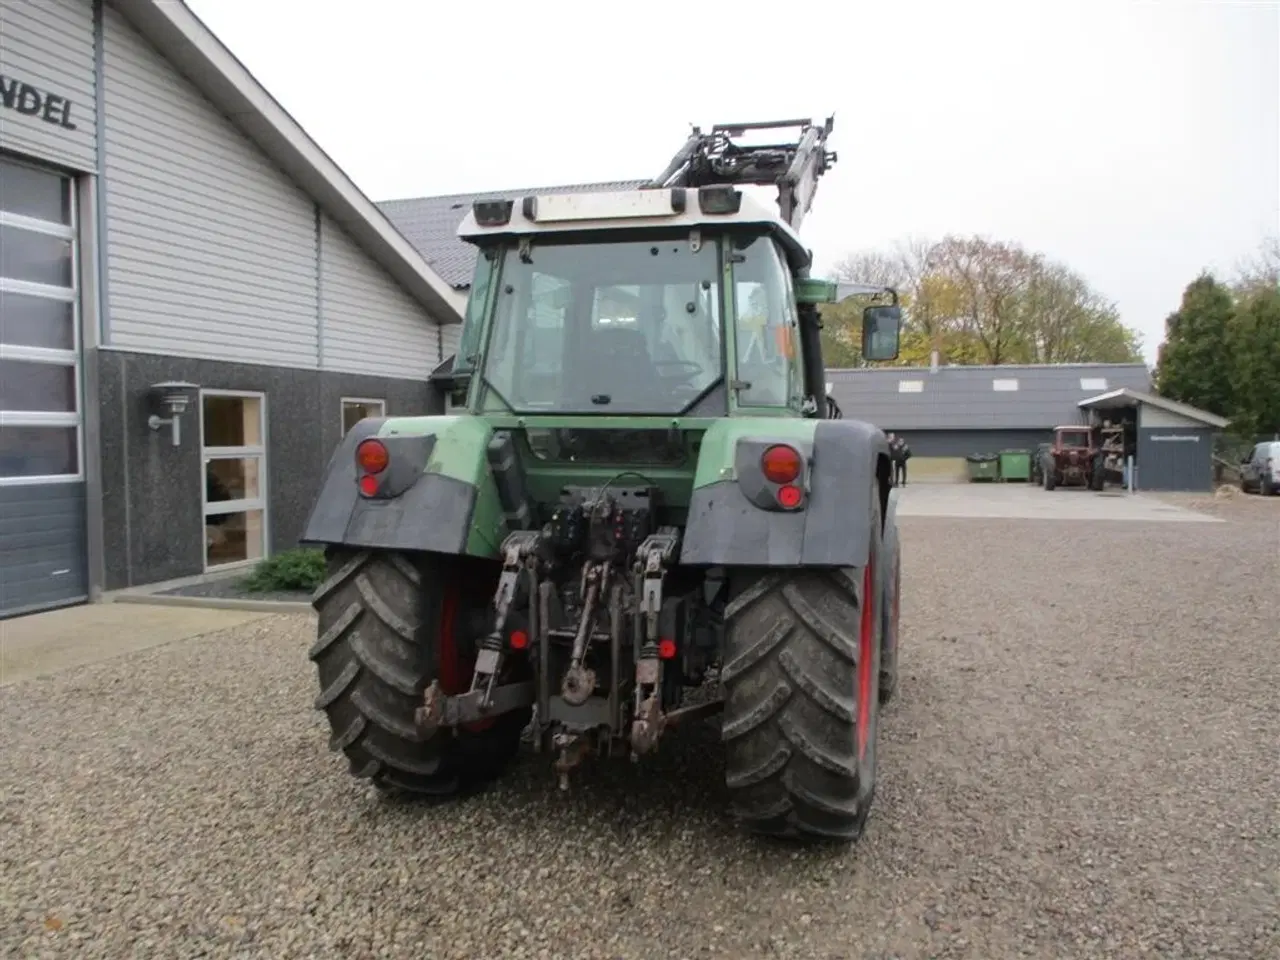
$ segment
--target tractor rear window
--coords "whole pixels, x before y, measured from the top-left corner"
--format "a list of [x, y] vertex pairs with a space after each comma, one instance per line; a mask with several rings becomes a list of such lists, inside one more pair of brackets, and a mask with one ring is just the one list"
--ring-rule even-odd
[[717, 246], [705, 241], [696, 250], [685, 236], [658, 240], [579, 243], [535, 241], [524, 258], [514, 247], [504, 253], [485, 365], [485, 408], [528, 413], [673, 414], [691, 407], [721, 380], [723, 363], [720, 330], [720, 291]]

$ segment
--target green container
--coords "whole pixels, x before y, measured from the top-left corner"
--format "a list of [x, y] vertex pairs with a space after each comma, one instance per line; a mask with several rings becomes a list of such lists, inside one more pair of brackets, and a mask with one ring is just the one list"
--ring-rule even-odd
[[999, 453], [999, 468], [1001, 480], [1010, 481], [1030, 481], [1031, 463], [1029, 452], [1023, 450], [1004, 450]]
[[970, 482], [985, 482], [994, 481], [999, 478], [999, 458], [995, 455], [974, 454], [965, 458]]

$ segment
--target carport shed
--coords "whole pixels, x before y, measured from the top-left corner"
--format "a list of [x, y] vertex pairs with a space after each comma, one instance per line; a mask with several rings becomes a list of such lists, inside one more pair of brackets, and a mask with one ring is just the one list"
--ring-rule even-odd
[[1213, 486], [1213, 452], [1215, 435], [1229, 424], [1227, 420], [1203, 410], [1142, 391], [1126, 388], [1120, 388], [1078, 401], [1078, 407], [1096, 420], [1110, 417], [1123, 419], [1134, 425], [1136, 436], [1135, 454], [1135, 489], [1154, 491], [1198, 492], [1211, 490]]

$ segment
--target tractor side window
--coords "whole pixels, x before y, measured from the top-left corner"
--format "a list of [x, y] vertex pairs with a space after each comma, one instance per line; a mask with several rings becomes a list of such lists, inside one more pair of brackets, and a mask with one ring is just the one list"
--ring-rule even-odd
[[494, 261], [482, 253], [477, 259], [463, 323], [463, 328], [453, 368], [456, 373], [473, 370], [480, 350], [480, 336], [483, 325], [484, 312], [495, 272]]
[[751, 240], [737, 252], [744, 258], [733, 266], [736, 315], [737, 379], [750, 385], [738, 393], [739, 406], [785, 407], [797, 396], [800, 382], [798, 367], [798, 326], [794, 303], [788, 295], [788, 273], [774, 243], [764, 235]]

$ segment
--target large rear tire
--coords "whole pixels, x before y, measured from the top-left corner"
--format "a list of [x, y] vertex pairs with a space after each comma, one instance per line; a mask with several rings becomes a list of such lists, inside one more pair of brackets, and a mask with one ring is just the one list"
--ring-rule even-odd
[[876, 576], [881, 537], [879, 488], [873, 492], [874, 510], [869, 563], [862, 569], [749, 571], [735, 577], [725, 616], [725, 656], [721, 677], [727, 695], [721, 735], [726, 744], [726, 779], [736, 815], [754, 832], [792, 838], [853, 841], [862, 835], [875, 793], [875, 754], [879, 707], [879, 663], [882, 623], [878, 607], [882, 595]]
[[1089, 489], [1094, 492], [1101, 492], [1105, 491], [1106, 479], [1105, 458], [1099, 454], [1094, 460], [1092, 464], [1092, 470], [1089, 480]]
[[464, 730], [443, 729], [424, 737], [415, 726], [414, 714], [430, 681], [438, 678], [446, 693], [460, 693], [469, 686], [475, 651], [461, 628], [496, 585], [496, 567], [454, 557], [447, 564], [435, 556], [386, 551], [331, 548], [326, 552], [328, 575], [312, 599], [319, 616], [317, 639], [309, 654], [318, 669], [320, 691], [314, 706], [326, 713], [331, 730], [330, 749], [345, 753], [353, 776], [370, 779], [376, 786], [417, 794], [447, 796], [496, 776], [518, 752], [521, 732], [531, 716], [527, 709], [504, 714], [483, 725]]

